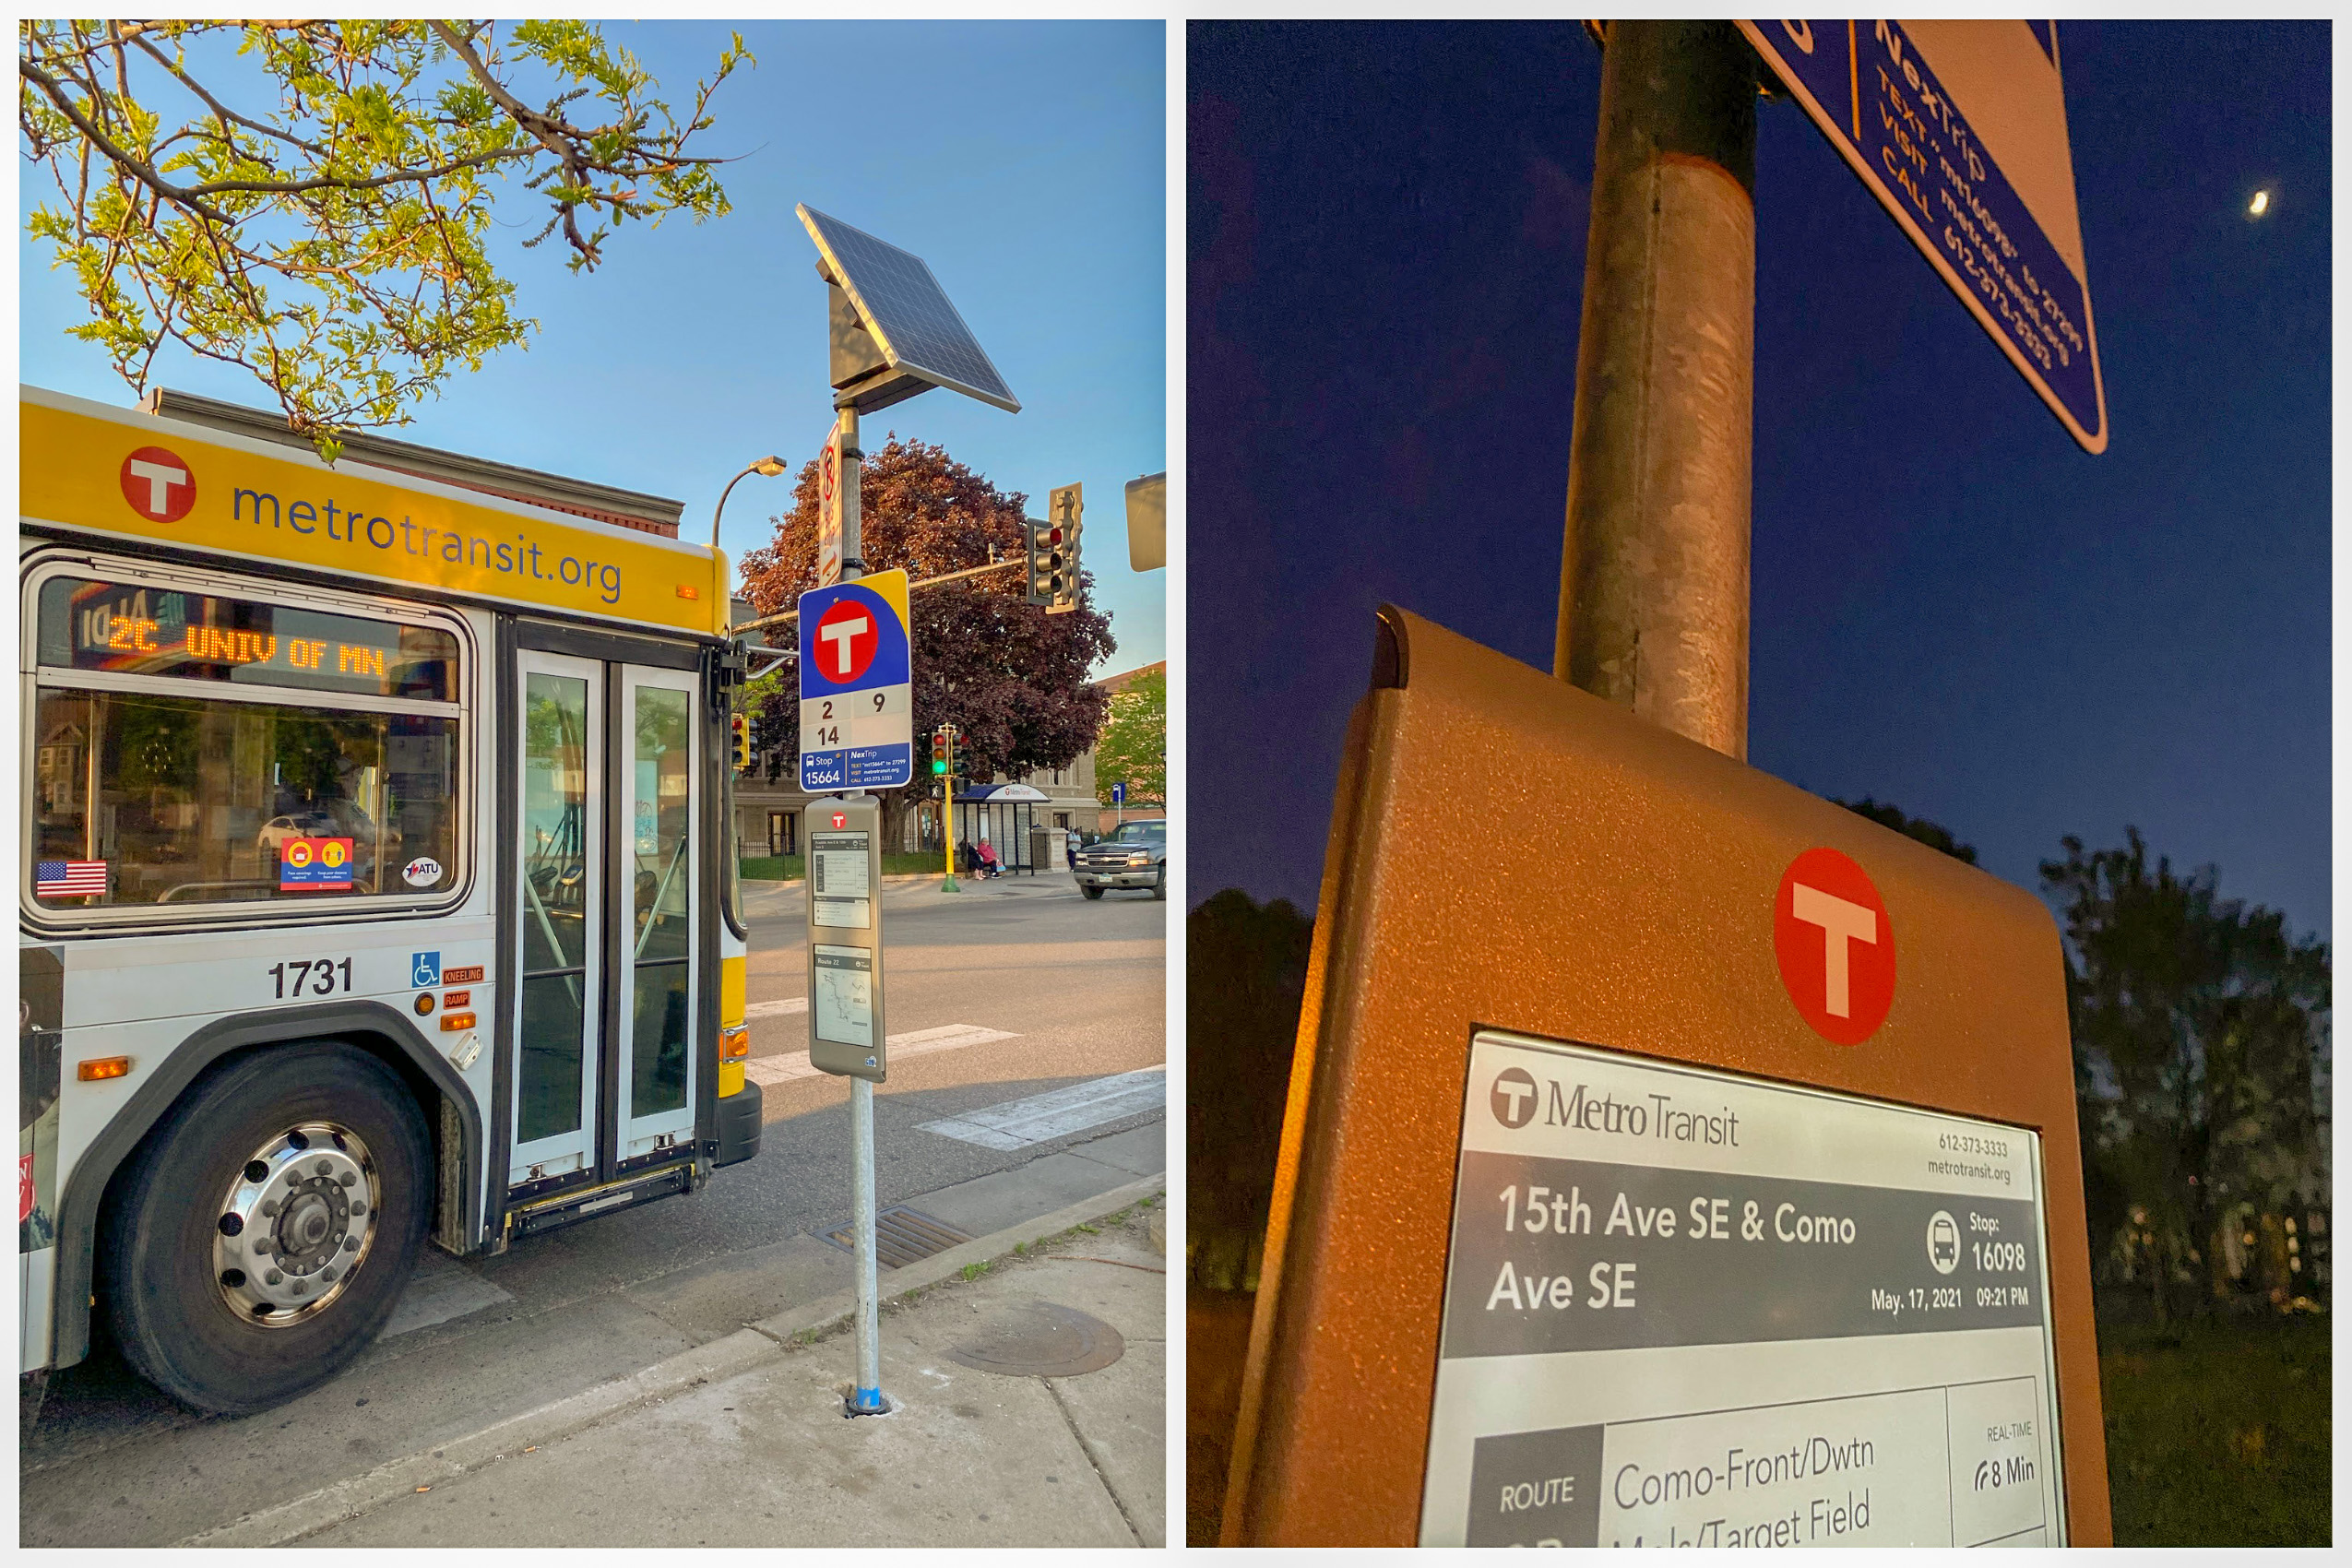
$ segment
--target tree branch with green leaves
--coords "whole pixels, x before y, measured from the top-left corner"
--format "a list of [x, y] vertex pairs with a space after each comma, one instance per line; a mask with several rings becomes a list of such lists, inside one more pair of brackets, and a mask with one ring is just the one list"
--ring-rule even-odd
[[455, 374], [527, 339], [539, 324], [512, 311], [515, 288], [487, 252], [496, 196], [514, 179], [546, 203], [546, 220], [526, 247], [560, 233], [573, 271], [593, 270], [619, 226], [683, 211], [698, 221], [731, 210], [712, 157], [689, 148], [712, 124], [713, 93], [751, 54], [736, 34], [682, 117], [659, 96], [651, 75], [593, 24], [576, 20], [26, 21], [19, 22], [20, 131], [27, 158], [50, 171], [57, 195], [34, 209], [27, 227], [73, 275], [91, 317], [68, 331], [105, 350], [126, 383], [143, 391], [166, 343], [250, 372], [331, 457], [337, 431], [406, 423], [412, 406]]

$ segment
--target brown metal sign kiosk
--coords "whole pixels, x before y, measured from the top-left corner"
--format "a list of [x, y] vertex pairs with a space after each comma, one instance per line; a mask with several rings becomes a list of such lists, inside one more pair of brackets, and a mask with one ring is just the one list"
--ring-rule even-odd
[[1373, 689], [1354, 714], [1331, 834], [1226, 1504], [1228, 1544], [1879, 1545], [2108, 1543], [2110, 1530], [2061, 956], [2052, 919], [2029, 894], [1407, 613], [1384, 609]]

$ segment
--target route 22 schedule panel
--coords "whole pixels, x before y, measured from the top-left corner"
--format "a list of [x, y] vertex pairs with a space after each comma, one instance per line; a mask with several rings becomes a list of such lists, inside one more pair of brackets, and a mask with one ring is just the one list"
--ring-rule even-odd
[[2062, 1509], [2037, 1136], [2011, 1127], [1484, 1030], [1472, 1042], [1420, 1526], [1422, 1545], [1761, 1546], [2063, 1544]]

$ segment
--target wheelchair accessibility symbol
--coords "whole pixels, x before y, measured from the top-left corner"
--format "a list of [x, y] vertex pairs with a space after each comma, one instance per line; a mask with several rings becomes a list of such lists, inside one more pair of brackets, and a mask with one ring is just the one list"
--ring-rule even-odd
[[412, 954], [412, 987], [435, 987], [440, 983], [441, 968], [441, 954], [436, 952]]

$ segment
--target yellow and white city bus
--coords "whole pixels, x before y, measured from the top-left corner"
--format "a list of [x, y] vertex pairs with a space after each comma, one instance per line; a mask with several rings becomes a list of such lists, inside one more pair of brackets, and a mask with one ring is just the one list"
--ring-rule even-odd
[[743, 1076], [743, 936], [734, 873], [727, 717], [743, 655], [727, 640], [728, 563], [717, 551], [450, 481], [217, 427], [20, 389], [20, 1369], [30, 1374], [80, 1361], [102, 1312], [136, 1370], [184, 1404], [217, 1413], [267, 1408], [334, 1376], [385, 1324], [427, 1241], [458, 1256], [503, 1251], [517, 1237], [702, 1186], [713, 1170], [757, 1152], [760, 1091]]

